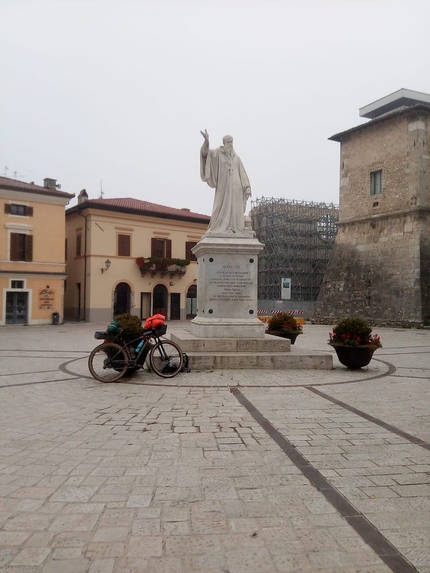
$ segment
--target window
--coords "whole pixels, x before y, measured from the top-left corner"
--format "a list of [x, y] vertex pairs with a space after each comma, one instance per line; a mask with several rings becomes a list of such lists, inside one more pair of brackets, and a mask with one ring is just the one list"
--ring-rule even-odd
[[33, 261], [33, 237], [32, 235], [17, 233], [11, 233], [10, 238], [10, 260], [15, 261]]
[[81, 256], [82, 242], [82, 234], [80, 233], [79, 232], [76, 236], [76, 256], [79, 257]]
[[131, 253], [130, 244], [131, 246], [131, 237], [130, 235], [118, 234], [118, 256], [125, 256], [129, 257]]
[[191, 261], [196, 261], [197, 259], [197, 257], [193, 254], [191, 249], [198, 244], [196, 243], [198, 242], [191, 242], [187, 241], [185, 245], [185, 258]]
[[370, 193], [372, 196], [381, 194], [382, 192], [382, 170], [378, 170], [370, 173]]
[[32, 216], [33, 214], [33, 208], [25, 205], [19, 204], [5, 204], [5, 213], [13, 215], [26, 216]]
[[24, 281], [22, 280], [11, 280], [11, 288], [14, 289], [23, 289], [24, 287]]
[[170, 239], [165, 239], [151, 238], [151, 257], [167, 258], [171, 258], [171, 243], [172, 243]]

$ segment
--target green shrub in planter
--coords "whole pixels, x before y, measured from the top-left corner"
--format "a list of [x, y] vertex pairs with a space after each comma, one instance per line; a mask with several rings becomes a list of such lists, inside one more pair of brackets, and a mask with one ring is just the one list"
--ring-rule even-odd
[[299, 334], [303, 333], [302, 332], [302, 327], [297, 322], [295, 318], [291, 314], [284, 312], [273, 315], [269, 320], [267, 327], [267, 333], [287, 333], [291, 332]]
[[358, 317], [349, 317], [341, 320], [334, 326], [333, 330], [329, 335], [329, 344], [340, 344], [344, 346], [362, 346], [369, 345], [377, 347], [381, 347], [382, 345], [379, 337], [376, 333], [372, 335], [372, 328], [367, 321]]
[[123, 329], [123, 337], [126, 342], [129, 342], [137, 338], [142, 335], [143, 331], [142, 323], [141, 319], [137, 316], [129, 313], [125, 313], [115, 317], [115, 319], [119, 324], [121, 329]]

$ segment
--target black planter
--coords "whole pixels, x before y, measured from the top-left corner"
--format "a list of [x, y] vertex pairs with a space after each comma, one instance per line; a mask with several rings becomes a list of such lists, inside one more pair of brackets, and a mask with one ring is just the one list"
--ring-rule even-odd
[[373, 345], [353, 346], [345, 346], [341, 344], [333, 343], [329, 343], [335, 350], [340, 363], [349, 369], [354, 370], [362, 368], [366, 366], [370, 363], [374, 352], [378, 347]]
[[268, 331], [267, 334], [268, 334], [289, 339], [290, 341], [293, 346], [297, 338], [301, 332], [294, 332], [282, 333], [279, 331]]

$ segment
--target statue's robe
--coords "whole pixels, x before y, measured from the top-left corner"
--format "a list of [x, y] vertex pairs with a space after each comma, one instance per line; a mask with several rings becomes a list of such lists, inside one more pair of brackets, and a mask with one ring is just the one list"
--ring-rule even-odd
[[200, 167], [201, 177], [210, 187], [215, 189], [213, 209], [209, 226], [206, 234], [217, 234], [246, 233], [245, 229], [244, 216], [247, 198], [245, 192], [250, 186], [249, 180], [240, 158], [234, 153], [230, 156], [226, 155], [223, 145], [215, 150], [209, 150], [203, 145], [200, 154]]

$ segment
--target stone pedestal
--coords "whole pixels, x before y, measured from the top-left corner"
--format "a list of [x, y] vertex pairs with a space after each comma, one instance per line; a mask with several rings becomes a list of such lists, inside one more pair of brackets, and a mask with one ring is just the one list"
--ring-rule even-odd
[[206, 236], [194, 247], [193, 252], [198, 260], [198, 277], [197, 316], [190, 322], [190, 332], [195, 336], [201, 338], [265, 338], [265, 324], [258, 319], [257, 314], [258, 288], [258, 255], [265, 246], [250, 234], [245, 237], [226, 237]]

